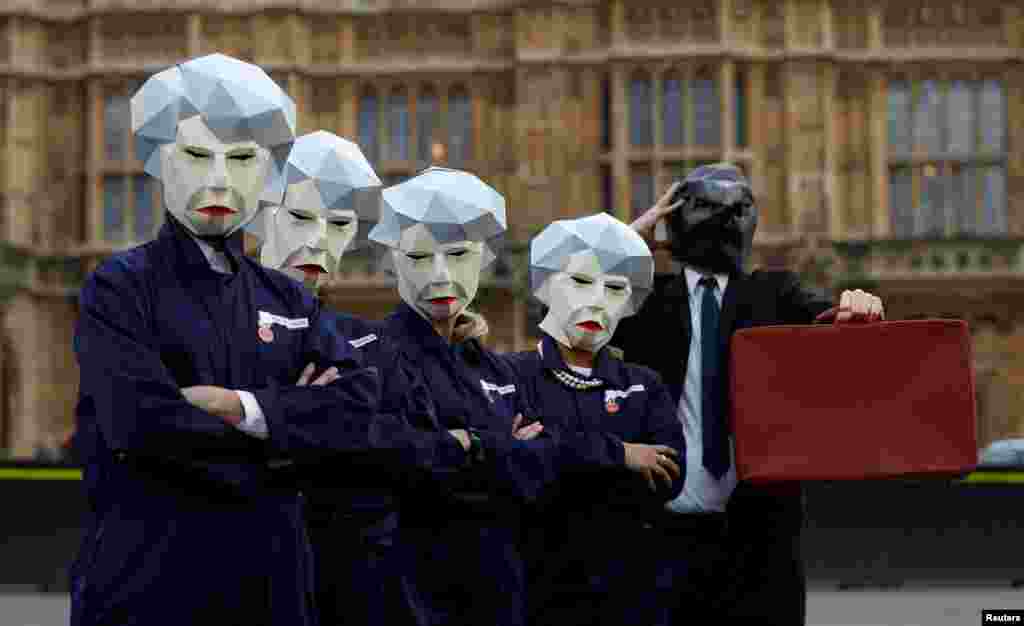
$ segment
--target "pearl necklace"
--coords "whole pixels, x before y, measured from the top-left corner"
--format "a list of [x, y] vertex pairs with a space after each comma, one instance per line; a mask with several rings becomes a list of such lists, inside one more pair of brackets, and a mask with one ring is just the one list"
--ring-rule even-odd
[[582, 379], [567, 371], [563, 370], [551, 370], [556, 379], [567, 387], [577, 390], [589, 390], [604, 386], [604, 381], [597, 379]]
[[[559, 382], [568, 387], [577, 390], [588, 390], [597, 388], [604, 385], [604, 381], [597, 379], [586, 379], [580, 378], [568, 371], [551, 369], [551, 372]], [[542, 348], [543, 342], [538, 342], [537, 349], [540, 356], [543, 357], [543, 350]]]

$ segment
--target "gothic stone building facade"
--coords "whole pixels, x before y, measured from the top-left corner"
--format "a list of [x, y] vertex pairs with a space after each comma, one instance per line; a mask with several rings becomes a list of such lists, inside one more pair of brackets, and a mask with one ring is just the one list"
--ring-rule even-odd
[[[507, 0], [6, 0], [0, 8], [0, 364], [0, 448], [17, 457], [31, 457], [59, 445], [71, 427], [78, 375], [71, 348], [78, 284], [102, 257], [150, 238], [162, 220], [159, 193], [129, 149], [128, 97], [143, 78], [183, 58], [219, 51], [260, 64], [296, 98], [301, 133], [324, 128], [357, 140], [387, 182], [397, 181], [434, 161], [473, 170], [507, 196], [513, 244], [553, 219], [605, 210], [626, 218], [648, 206], [670, 181], [696, 164], [726, 159], [738, 163], [754, 182], [762, 214], [755, 263], [796, 268], [825, 288], [867, 284], [886, 299], [890, 317], [953, 316], [969, 319], [975, 339], [981, 443], [1024, 430], [1024, 307], [1021, 245], [1024, 223], [1024, 13], [1019, 2], [983, 0], [566, 0], [558, 2]], [[497, 269], [479, 305], [493, 322], [492, 346], [522, 350], [534, 334], [524, 291], [522, 248]], [[397, 301], [393, 284], [365, 258], [354, 256], [325, 296], [332, 304], [360, 314], [379, 317]]]

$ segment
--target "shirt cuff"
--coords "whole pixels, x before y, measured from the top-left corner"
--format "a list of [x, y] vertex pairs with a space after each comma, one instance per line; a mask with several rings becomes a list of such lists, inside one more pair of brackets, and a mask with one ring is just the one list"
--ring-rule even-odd
[[258, 402], [253, 394], [249, 392], [240, 390], [235, 390], [243, 406], [244, 414], [242, 421], [237, 426], [238, 429], [245, 433], [260, 439], [266, 439], [268, 436], [268, 429], [265, 416]]

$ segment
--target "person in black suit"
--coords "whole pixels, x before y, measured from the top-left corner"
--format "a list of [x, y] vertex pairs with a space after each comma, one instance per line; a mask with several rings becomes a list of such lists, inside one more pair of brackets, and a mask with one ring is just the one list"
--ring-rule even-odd
[[799, 546], [803, 514], [801, 489], [796, 482], [763, 487], [737, 482], [727, 421], [729, 340], [734, 331], [755, 326], [813, 323], [817, 317], [834, 314], [837, 322], [880, 319], [884, 314], [880, 299], [860, 290], [843, 292], [838, 309], [829, 300], [802, 287], [795, 273], [780, 271], [745, 271], [757, 222], [757, 211], [749, 184], [734, 166], [723, 163], [698, 168], [668, 190], [660, 201], [631, 225], [652, 244], [654, 225], [667, 217], [675, 272], [656, 274], [654, 290], [637, 315], [622, 321], [613, 340], [627, 361], [653, 368], [667, 384], [684, 426], [687, 452], [684, 491], [670, 503], [656, 523], [663, 558], [656, 574], [663, 603], [660, 624], [753, 623], [782, 626], [802, 625], [805, 621], [806, 583]]

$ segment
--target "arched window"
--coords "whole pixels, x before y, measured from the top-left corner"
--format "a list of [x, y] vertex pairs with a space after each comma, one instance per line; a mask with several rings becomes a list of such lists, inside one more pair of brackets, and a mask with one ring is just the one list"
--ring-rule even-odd
[[948, 130], [946, 134], [947, 144], [946, 148], [948, 152], [960, 155], [972, 153], [975, 148], [975, 121], [976, 116], [974, 99], [968, 81], [958, 80], [950, 83], [946, 105], [947, 126]]
[[719, 146], [721, 141], [720, 132], [720, 119], [721, 103], [719, 97], [718, 83], [713, 70], [705, 69], [697, 74], [692, 84], [692, 91], [694, 122], [694, 144], [701, 146]]
[[1008, 229], [1008, 221], [1006, 212], [1007, 202], [1005, 167], [1001, 165], [995, 165], [984, 168], [982, 208], [982, 233], [990, 235], [998, 235], [1005, 234]]
[[631, 195], [631, 201], [632, 205], [631, 218], [634, 219], [638, 217], [647, 210], [654, 204], [654, 178], [651, 167], [646, 165], [642, 166], [633, 166], [630, 173], [632, 186]]
[[157, 219], [163, 212], [158, 212], [155, 194], [156, 189], [155, 180], [147, 175], [143, 174], [132, 176], [132, 183], [134, 198], [134, 229], [135, 241], [147, 241], [155, 235]]
[[981, 126], [981, 146], [986, 152], [998, 154], [1005, 150], [1004, 143], [1006, 131], [1006, 103], [1003, 85], [1000, 81], [992, 80], [986, 80], [980, 85], [979, 104], [980, 117], [986, 121]]
[[735, 133], [734, 140], [737, 147], [743, 148], [747, 147], [748, 138], [747, 125], [747, 101], [748, 101], [746, 89], [747, 79], [746, 73], [743, 68], [738, 68], [735, 75], [734, 98], [734, 107]]
[[911, 86], [908, 81], [898, 80], [890, 80], [887, 88], [888, 98], [889, 121], [888, 144], [890, 152], [899, 155], [908, 155], [911, 151], [911, 132], [912, 128], [911, 119]]
[[448, 153], [448, 162], [452, 167], [461, 168], [472, 158], [473, 128], [473, 115], [471, 98], [467, 89], [461, 85], [457, 85], [452, 91], [449, 98], [448, 117], [449, 140]]
[[639, 70], [632, 76], [630, 84], [630, 102], [629, 109], [631, 145], [636, 146], [650, 146], [653, 142], [652, 97], [652, 81], [649, 75]]
[[1000, 81], [954, 77], [945, 81], [925, 76], [912, 81], [896, 76], [888, 82], [889, 114], [890, 186], [889, 206], [893, 234], [899, 237], [943, 237], [955, 233], [1004, 237], [1008, 231], [1006, 157], [1005, 135], [1007, 131], [1004, 86]]
[[106, 241], [122, 242], [125, 236], [124, 229], [126, 182], [124, 176], [106, 175], [103, 180], [104, 203], [103, 208], [103, 236]]
[[940, 86], [937, 81], [931, 80], [921, 81], [920, 86], [916, 91], [914, 101], [915, 111], [913, 131], [914, 149], [920, 152], [936, 153], [941, 151], [941, 137], [942, 127]]
[[429, 165], [432, 161], [432, 147], [437, 138], [439, 127], [438, 119], [440, 114], [440, 102], [436, 91], [431, 85], [425, 85], [419, 95], [416, 114], [417, 120], [417, 161], [424, 166]]
[[364, 154], [371, 163], [376, 163], [379, 157], [378, 144], [379, 110], [379, 104], [376, 92], [372, 87], [367, 86], [363, 90], [360, 97], [358, 115], [358, 131], [359, 143]]
[[407, 90], [403, 87], [395, 87], [388, 96], [387, 111], [388, 138], [384, 158], [390, 160], [409, 160], [409, 138], [410, 134], [409, 111], [409, 104]]
[[132, 94], [125, 91], [116, 91], [111, 90], [105, 95], [104, 108], [104, 127], [105, 157], [108, 162], [117, 162], [124, 161], [127, 156], [128, 136], [130, 132], [130, 98]]
[[671, 70], [665, 76], [662, 82], [662, 102], [663, 144], [667, 146], [679, 146], [684, 144], [684, 118], [683, 81], [677, 72]]

